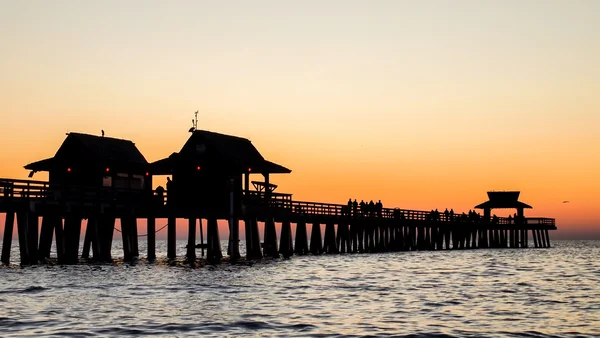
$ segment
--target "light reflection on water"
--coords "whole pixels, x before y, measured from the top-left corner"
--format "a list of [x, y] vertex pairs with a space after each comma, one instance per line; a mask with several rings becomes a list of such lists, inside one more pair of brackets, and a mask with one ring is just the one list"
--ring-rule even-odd
[[[600, 241], [555, 241], [552, 249], [518, 249], [335, 255], [297, 257], [234, 265], [228, 263], [194, 269], [182, 265], [169, 267], [165, 262], [150, 264], [142, 262], [134, 264], [16, 267], [0, 267], [0, 332], [3, 336], [18, 334], [31, 336], [52, 335], [80, 335], [243, 336], [366, 336], [402, 336], [421, 335], [444, 336], [591, 336], [600, 334]], [[165, 256], [164, 242], [158, 242], [158, 256]], [[183, 255], [186, 242], [178, 242], [179, 253]], [[120, 256], [116, 242], [115, 257]], [[146, 247], [141, 241], [140, 252]]]

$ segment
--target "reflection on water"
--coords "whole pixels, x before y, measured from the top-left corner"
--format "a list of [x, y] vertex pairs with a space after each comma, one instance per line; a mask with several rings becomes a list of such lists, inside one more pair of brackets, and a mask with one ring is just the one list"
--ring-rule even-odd
[[[413, 252], [294, 257], [290, 259], [265, 260], [250, 264], [207, 266], [195, 269], [184, 266], [169, 266], [163, 262], [152, 264], [141, 262], [134, 264], [17, 267], [0, 267], [0, 331], [3, 336], [18, 334], [31, 336], [52, 335], [87, 335], [242, 336], [407, 336], [418, 335], [474, 337], [487, 336], [592, 336], [600, 334], [600, 241], [555, 241], [553, 249], [448, 251], [444, 252]], [[166, 250], [159, 241], [157, 250], [163, 257]], [[178, 242], [179, 253], [183, 255], [185, 242]]]

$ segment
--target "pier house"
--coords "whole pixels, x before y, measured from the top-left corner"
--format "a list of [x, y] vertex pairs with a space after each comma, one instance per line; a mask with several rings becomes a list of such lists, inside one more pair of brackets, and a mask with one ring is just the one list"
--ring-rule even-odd
[[33, 176], [35, 172], [49, 172], [49, 186], [66, 186], [95, 188], [97, 187], [140, 190], [152, 191], [152, 180], [147, 170], [148, 162], [132, 141], [122, 139], [70, 132], [53, 157], [34, 162], [26, 165], [25, 169], [31, 170], [29, 177]]
[[[155, 175], [172, 175], [171, 187], [167, 187], [167, 204], [170, 208], [193, 209], [202, 214], [227, 219], [229, 216], [232, 196], [236, 213], [240, 211], [242, 196], [250, 194], [266, 198], [276, 186], [270, 183], [270, 174], [289, 174], [291, 170], [281, 165], [266, 160], [248, 139], [219, 133], [201, 130], [195, 130], [183, 146], [180, 151], [150, 164], [150, 174]], [[264, 182], [254, 181], [254, 185], [257, 189], [256, 193], [250, 193], [250, 174], [258, 174], [264, 176]]]

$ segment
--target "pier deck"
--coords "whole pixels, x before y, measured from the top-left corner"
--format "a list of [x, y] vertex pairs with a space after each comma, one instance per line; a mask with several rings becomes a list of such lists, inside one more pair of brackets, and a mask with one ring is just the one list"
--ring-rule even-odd
[[[170, 206], [166, 195], [162, 196], [160, 192], [125, 189], [50, 185], [47, 181], [0, 179], [0, 213], [6, 213], [6, 219], [1, 262], [9, 263], [14, 222], [16, 217], [22, 264], [36, 264], [49, 256], [52, 241], [55, 236], [59, 263], [77, 264], [82, 219], [89, 220], [84, 237], [83, 258], [91, 257], [98, 261], [109, 261], [115, 220], [120, 218], [124, 248], [124, 260], [131, 260], [140, 255], [137, 246], [137, 219], [147, 219], [148, 229], [148, 259], [155, 259], [155, 222], [158, 217], [168, 219], [168, 258], [175, 258], [175, 220], [182, 217], [189, 220], [188, 260], [196, 260], [195, 247], [197, 220], [207, 219], [206, 244], [201, 230], [201, 247], [206, 248], [208, 260], [217, 261], [221, 258], [217, 219], [229, 220], [230, 239], [228, 251], [233, 259], [238, 259], [239, 220], [245, 221], [247, 259], [278, 255], [390, 251], [491, 248], [529, 248], [528, 238], [531, 231], [534, 247], [550, 247], [548, 230], [556, 230], [555, 220], [551, 218], [516, 217], [512, 218], [440, 213], [392, 208], [364, 211], [348, 205], [300, 201], [294, 201], [289, 194], [260, 191], [243, 191], [241, 198], [241, 211], [237, 212], [232, 209], [230, 213], [217, 213], [201, 206], [186, 208]], [[264, 240], [259, 240], [258, 221], [264, 222]], [[277, 240], [275, 222], [281, 222], [280, 240]], [[291, 223], [296, 224], [295, 238], [292, 238]], [[307, 234], [307, 223], [312, 225], [310, 240]], [[325, 224], [325, 235], [321, 234], [321, 224]], [[42, 217], [41, 232], [38, 223], [38, 217]]]

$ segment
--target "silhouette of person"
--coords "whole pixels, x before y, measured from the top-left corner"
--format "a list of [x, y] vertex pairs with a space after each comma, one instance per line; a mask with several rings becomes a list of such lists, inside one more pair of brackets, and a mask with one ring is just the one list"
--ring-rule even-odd
[[359, 203], [360, 207], [360, 212], [362, 216], [364, 216], [366, 212], [366, 207], [365, 209], [366, 204], [365, 204], [364, 200], [361, 200], [360, 205]]
[[353, 216], [356, 217], [358, 213], [358, 204], [356, 199], [352, 202]]
[[512, 224], [512, 218], [510, 214], [508, 217], [508, 223], [511, 224]]
[[347, 210], [349, 217], [352, 213], [352, 204], [353, 206], [352, 202], [351, 197], [348, 201], [347, 206]]
[[369, 204], [369, 216], [372, 217], [374, 216], [375, 206], [374, 202], [373, 201], [372, 199]]
[[450, 217], [450, 220], [454, 220], [454, 212], [452, 208], [449, 213]]
[[448, 221], [449, 221], [449, 212], [447, 208], [446, 208], [444, 212], [445, 220]]
[[383, 208], [381, 200], [379, 200], [376, 205], [377, 210], [377, 214], [380, 219], [382, 216], [382, 210]]

